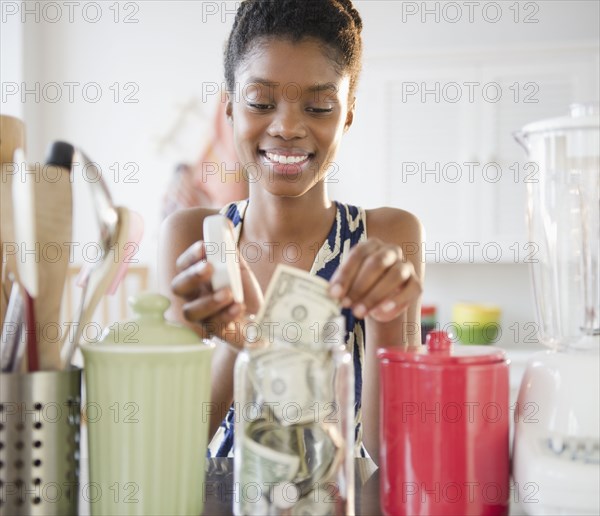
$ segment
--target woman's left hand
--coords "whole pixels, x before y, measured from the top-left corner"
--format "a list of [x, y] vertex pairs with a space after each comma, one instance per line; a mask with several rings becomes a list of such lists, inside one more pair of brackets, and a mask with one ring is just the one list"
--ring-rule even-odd
[[344, 308], [351, 308], [355, 316], [359, 318], [370, 317], [379, 322], [388, 322], [397, 318], [422, 293], [422, 287], [413, 265], [403, 254], [401, 247], [372, 238], [353, 247], [348, 256], [331, 278], [329, 292], [332, 297], [339, 300]]

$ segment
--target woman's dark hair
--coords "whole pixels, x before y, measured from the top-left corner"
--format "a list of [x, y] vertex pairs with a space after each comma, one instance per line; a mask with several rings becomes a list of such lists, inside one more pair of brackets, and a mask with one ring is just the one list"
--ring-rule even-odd
[[362, 45], [361, 37], [362, 21], [351, 0], [245, 0], [241, 4], [237, 12], [230, 36], [226, 44], [224, 57], [226, 86], [229, 92], [234, 90], [235, 72], [240, 64], [247, 58], [257, 40], [278, 37], [286, 38], [296, 43], [306, 38], [313, 38], [324, 43], [324, 50], [336, 65], [340, 74], [348, 74], [350, 78], [350, 96], [356, 87], [361, 67]]

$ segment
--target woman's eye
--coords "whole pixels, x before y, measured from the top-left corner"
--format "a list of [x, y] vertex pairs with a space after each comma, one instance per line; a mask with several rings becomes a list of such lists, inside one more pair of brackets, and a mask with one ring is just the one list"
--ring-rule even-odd
[[333, 108], [322, 108], [310, 107], [306, 110], [312, 113], [320, 114], [327, 113], [331, 113], [333, 110]]
[[272, 109], [274, 105], [270, 104], [265, 104], [253, 103], [249, 103], [248, 106], [254, 109], [261, 110], [265, 110]]

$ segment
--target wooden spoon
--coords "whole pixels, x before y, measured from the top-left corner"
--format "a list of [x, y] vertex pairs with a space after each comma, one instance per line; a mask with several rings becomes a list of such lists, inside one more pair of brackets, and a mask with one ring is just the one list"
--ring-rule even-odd
[[38, 264], [38, 296], [40, 301], [36, 303], [35, 316], [39, 328], [38, 343], [40, 370], [57, 370], [61, 368], [60, 347], [63, 334], [68, 329], [61, 325], [61, 304], [67, 276], [70, 250], [67, 243], [72, 241], [72, 194], [71, 171], [74, 152], [74, 146], [64, 142], [54, 142], [50, 147], [47, 160], [39, 180], [36, 184], [36, 231], [40, 252]]

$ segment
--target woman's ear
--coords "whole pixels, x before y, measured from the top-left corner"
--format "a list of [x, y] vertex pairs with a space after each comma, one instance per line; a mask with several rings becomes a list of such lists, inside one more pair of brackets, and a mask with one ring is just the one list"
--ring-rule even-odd
[[356, 102], [356, 98], [353, 98], [350, 106], [347, 113], [344, 128], [344, 132], [345, 132], [349, 129], [353, 122], [355, 109]]

